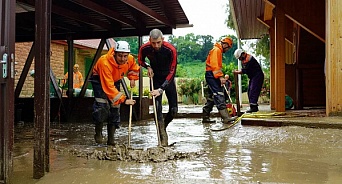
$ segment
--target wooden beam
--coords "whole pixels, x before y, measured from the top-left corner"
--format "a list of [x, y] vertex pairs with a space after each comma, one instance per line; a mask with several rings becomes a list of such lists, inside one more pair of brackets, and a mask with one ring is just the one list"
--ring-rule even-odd
[[280, 112], [284, 112], [285, 110], [285, 15], [284, 11], [281, 7], [281, 3], [279, 7], [277, 3], [277, 6], [275, 20], [275, 73], [275, 94], [276, 92], [275, 101], [275, 107], [276, 111]]
[[273, 21], [265, 21], [260, 18], [261, 17], [256, 17], [258, 18], [256, 19], [268, 28], [273, 27], [271, 26], [275, 26], [271, 24], [273, 24]]
[[270, 40], [270, 108], [273, 110], [275, 110], [275, 101], [276, 91], [276, 87], [275, 78], [276, 80], [275, 71], [275, 30], [274, 26], [271, 26], [269, 30]]
[[264, 13], [263, 19], [264, 21], [268, 20], [272, 20], [273, 16], [273, 10], [275, 7], [275, 6], [267, 1], [265, 2]]
[[70, 0], [73, 2], [79, 5], [92, 11], [94, 11], [107, 17], [115, 20], [119, 22], [136, 28], [139, 27], [137, 23], [123, 16], [119, 13], [117, 12], [102, 6], [89, 0]]
[[164, 24], [173, 28], [176, 28], [176, 26], [171, 24], [169, 20], [166, 18], [162, 16], [153, 10], [141, 3], [135, 0], [120, 0], [124, 3], [125, 3], [130, 6], [134, 8], [148, 16], [154, 19], [160, 23]]
[[36, 29], [35, 38], [35, 76], [34, 81], [35, 85], [34, 90], [34, 136], [34, 149], [33, 172], [33, 178], [38, 179], [44, 176], [45, 172], [49, 172], [49, 145], [50, 105], [50, 95], [49, 91], [50, 83], [49, 77], [50, 71], [50, 46], [51, 42], [50, 38], [51, 30], [51, 6], [52, 0], [36, 0], [35, 7], [35, 25]]

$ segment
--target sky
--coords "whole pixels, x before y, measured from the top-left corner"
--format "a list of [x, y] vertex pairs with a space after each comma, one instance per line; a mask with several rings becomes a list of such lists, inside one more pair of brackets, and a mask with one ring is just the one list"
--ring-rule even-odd
[[193, 24], [193, 27], [189, 28], [178, 28], [173, 30], [173, 36], [183, 36], [189, 33], [193, 33], [196, 35], [209, 35], [213, 36], [216, 41], [220, 36], [227, 35], [236, 35], [234, 31], [227, 28], [226, 23], [225, 25], [225, 20], [228, 15], [225, 11], [226, 9], [226, 4], [230, 1], [226, 0], [213, 0], [207, 1], [209, 0], [178, 0], [184, 11], [189, 21], [189, 24]]

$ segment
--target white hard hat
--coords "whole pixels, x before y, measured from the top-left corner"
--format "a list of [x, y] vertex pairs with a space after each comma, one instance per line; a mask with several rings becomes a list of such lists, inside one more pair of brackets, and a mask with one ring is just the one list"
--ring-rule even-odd
[[29, 72], [30, 76], [32, 76], [33, 77], [35, 73], [35, 70], [34, 69]]
[[118, 52], [124, 52], [129, 53], [130, 51], [130, 44], [129, 46], [128, 42], [124, 41], [118, 41], [116, 42], [115, 51]]
[[241, 49], [236, 49], [234, 53], [235, 58], [238, 59], [239, 59], [241, 55], [244, 51]]

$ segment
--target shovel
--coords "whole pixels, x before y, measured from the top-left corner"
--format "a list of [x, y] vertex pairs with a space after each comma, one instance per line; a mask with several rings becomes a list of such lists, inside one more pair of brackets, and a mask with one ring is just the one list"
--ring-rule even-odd
[[228, 111], [231, 116], [235, 117], [236, 115], [236, 110], [233, 104], [232, 104], [233, 102], [230, 96], [230, 94], [225, 85], [223, 85], [224, 88], [226, 92], [228, 97], [229, 97], [229, 101], [231, 101], [227, 104], [227, 108], [229, 109]]
[[[131, 140], [131, 132], [132, 116], [132, 109], [133, 105], [130, 105], [129, 118], [128, 134], [128, 148], [131, 148], [131, 144], [130, 146]], [[131, 88], [130, 98], [132, 101], [133, 97], [133, 91]]]
[[[159, 130], [159, 126], [157, 116], [156, 104], [155, 100], [155, 96], [152, 96], [153, 102], [153, 107], [155, 119], [156, 128], [157, 130], [158, 142], [158, 146], [161, 146], [160, 134]], [[154, 90], [153, 79], [151, 76], [151, 87], [152, 91]]]

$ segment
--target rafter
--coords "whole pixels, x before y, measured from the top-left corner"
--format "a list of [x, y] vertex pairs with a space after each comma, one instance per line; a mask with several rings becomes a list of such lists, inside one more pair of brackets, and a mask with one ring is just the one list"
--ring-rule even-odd
[[176, 28], [174, 24], [173, 26], [168, 19], [162, 16], [153, 10], [141, 3], [135, 0], [120, 0], [124, 3], [134, 8], [148, 16], [154, 19], [160, 23], [164, 24], [173, 28]]
[[103, 15], [107, 17], [115, 20], [124, 24], [137, 28], [138, 26], [138, 24], [130, 19], [127, 18], [112, 10], [102, 6], [98, 4], [88, 0], [70, 0], [73, 2], [79, 5]]

